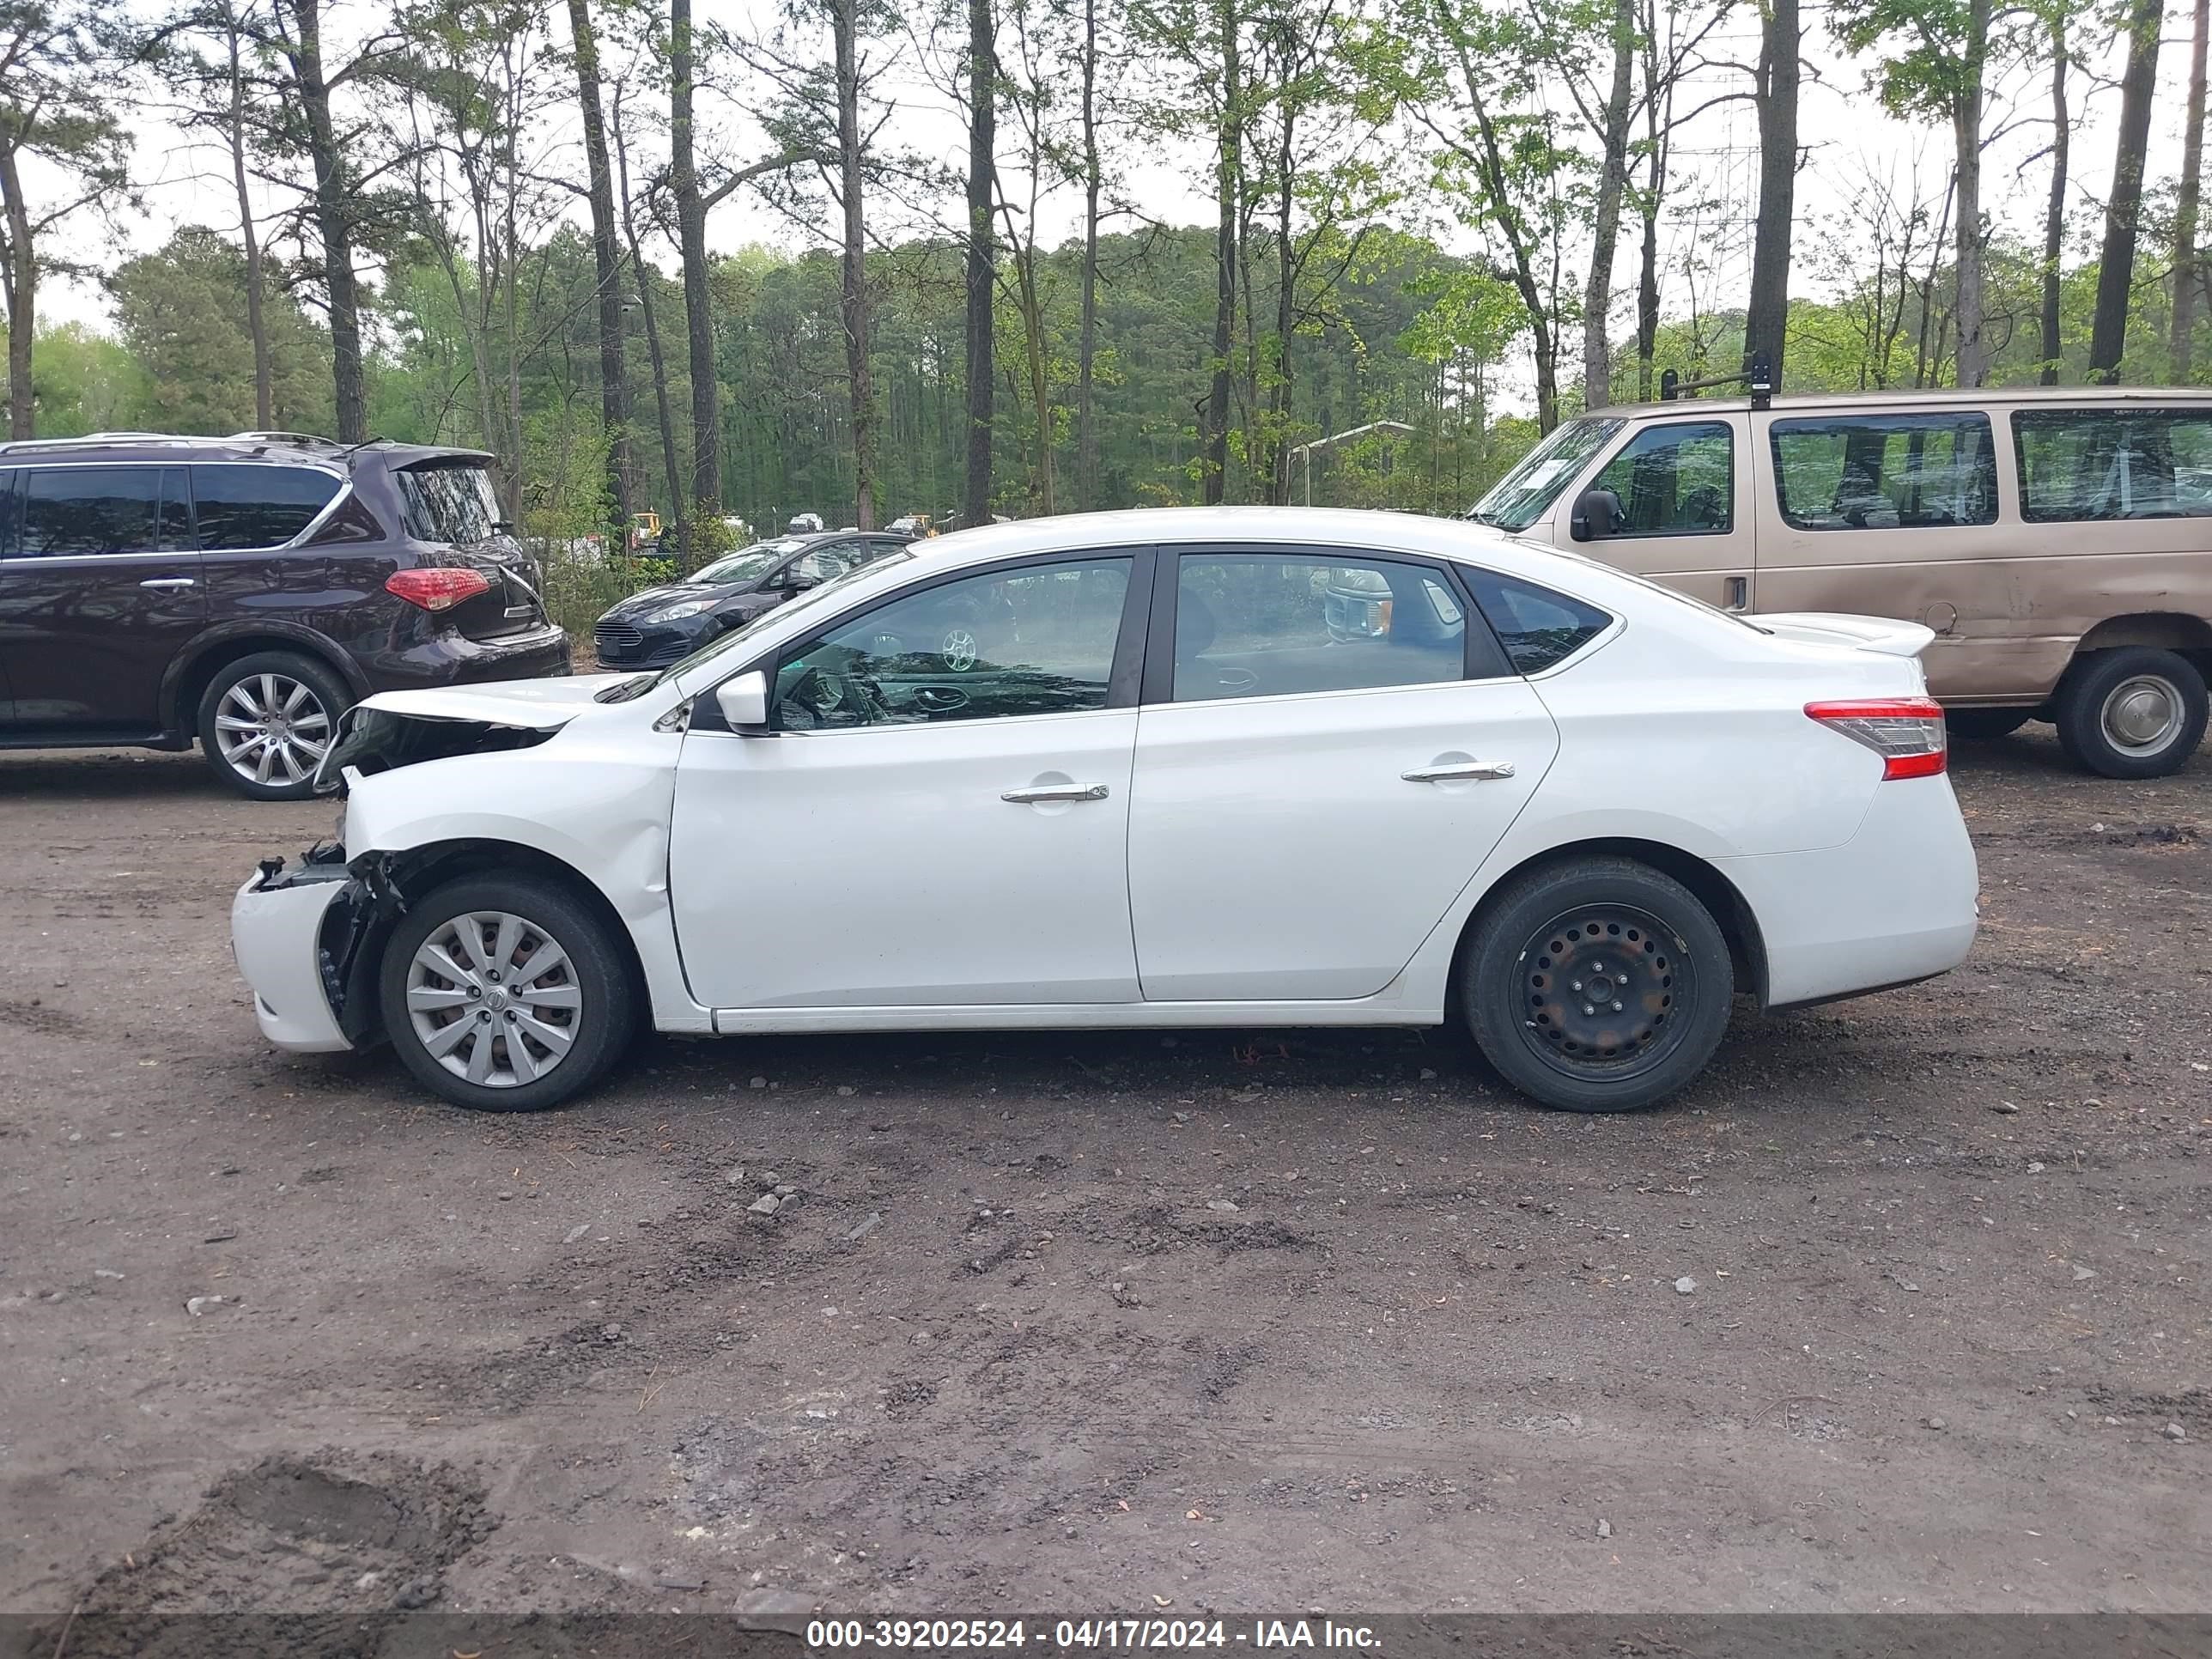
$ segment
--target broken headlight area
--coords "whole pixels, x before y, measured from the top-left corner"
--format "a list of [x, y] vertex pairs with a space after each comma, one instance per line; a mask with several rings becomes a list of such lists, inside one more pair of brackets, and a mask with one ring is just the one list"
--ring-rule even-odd
[[408, 765], [453, 757], [527, 748], [548, 740], [558, 727], [536, 729], [485, 721], [401, 713], [356, 705], [342, 717], [339, 733], [316, 770], [316, 787], [320, 793], [341, 791], [348, 768], [365, 777]]
[[321, 989], [341, 1031], [356, 1047], [366, 1046], [379, 1037], [375, 978], [384, 939], [406, 908], [406, 902], [384, 853], [371, 853], [349, 862], [343, 845], [327, 841], [309, 849], [295, 866], [275, 856], [261, 861], [261, 877], [252, 891], [269, 892], [329, 884], [340, 884], [322, 914], [316, 940], [316, 963]]

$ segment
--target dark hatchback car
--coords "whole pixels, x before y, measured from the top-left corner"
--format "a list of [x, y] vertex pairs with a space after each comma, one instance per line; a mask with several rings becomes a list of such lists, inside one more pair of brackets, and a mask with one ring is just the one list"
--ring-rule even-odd
[[0, 444], [0, 748], [137, 745], [181, 750], [198, 740], [217, 774], [243, 794], [263, 800], [305, 798], [343, 709], [372, 692], [568, 672], [567, 635], [546, 617], [537, 568], [504, 520], [488, 471], [490, 457], [475, 451], [379, 442], [348, 447], [297, 434], [247, 433], [226, 439], [129, 434]]
[[913, 537], [892, 531], [847, 531], [783, 537], [752, 545], [713, 562], [683, 580], [641, 591], [611, 607], [595, 625], [594, 644], [600, 665], [610, 669], [660, 668], [676, 662], [716, 637], [743, 626], [797, 594], [912, 544]]

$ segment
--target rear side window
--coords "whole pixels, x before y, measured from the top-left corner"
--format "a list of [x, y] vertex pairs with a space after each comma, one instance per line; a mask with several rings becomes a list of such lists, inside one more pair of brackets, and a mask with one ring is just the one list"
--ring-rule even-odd
[[1985, 526], [1996, 520], [1996, 476], [1990, 423], [1983, 413], [1960, 413], [1881, 415], [1774, 420], [1770, 433], [1779, 509], [1790, 526], [1809, 531]]
[[189, 506], [183, 468], [150, 466], [111, 467], [33, 468], [20, 477], [22, 521], [14, 551], [19, 556], [80, 556], [191, 550]]
[[495, 534], [502, 516], [488, 470], [480, 465], [450, 465], [410, 469], [397, 475], [405, 506], [408, 532], [418, 540], [451, 544], [481, 542]]
[[2212, 410], [2089, 409], [2017, 410], [2012, 416], [2024, 519], [2030, 522], [2091, 521], [2212, 515]]
[[246, 464], [204, 464], [190, 468], [200, 548], [204, 550], [244, 550], [280, 547], [293, 541], [312, 524], [342, 487], [339, 480], [330, 474], [307, 468]]
[[1534, 674], [1565, 659], [1609, 626], [1613, 619], [1609, 613], [1556, 591], [1486, 571], [1470, 570], [1465, 572], [1480, 606], [1517, 673]]
[[1672, 422], [1647, 427], [1602, 468], [1592, 488], [1611, 491], [1622, 505], [1609, 534], [1615, 538], [1727, 533], [1732, 527], [1734, 483], [1732, 432], [1725, 422]]

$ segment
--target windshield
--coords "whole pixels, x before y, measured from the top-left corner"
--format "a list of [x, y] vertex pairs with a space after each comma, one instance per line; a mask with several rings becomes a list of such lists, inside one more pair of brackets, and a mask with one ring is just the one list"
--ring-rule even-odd
[[764, 612], [740, 628], [719, 635], [696, 652], [665, 668], [650, 684], [657, 685], [750, 639], [766, 623], [816, 606], [863, 574], [872, 575], [913, 557], [909, 553], [899, 550], [858, 566], [805, 591], [781, 605]]
[[787, 539], [755, 544], [703, 568], [686, 580], [697, 584], [730, 584], [757, 579], [781, 557], [799, 550], [804, 544]]
[[1577, 419], [1559, 428], [1513, 467], [1468, 513], [1469, 519], [1492, 527], [1516, 532], [1526, 529], [1544, 514], [1589, 459], [1625, 422], [1618, 416], [1598, 416]]

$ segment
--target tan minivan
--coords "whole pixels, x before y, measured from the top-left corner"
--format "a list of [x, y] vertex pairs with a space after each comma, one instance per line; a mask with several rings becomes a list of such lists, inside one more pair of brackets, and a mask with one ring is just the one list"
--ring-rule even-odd
[[1938, 635], [1923, 660], [1957, 736], [2000, 737], [2033, 718], [2052, 721], [2069, 757], [2108, 777], [2163, 776], [2185, 765], [2204, 732], [2212, 666], [2212, 391], [2041, 387], [1678, 401], [1601, 410], [1563, 424], [1476, 503], [1472, 520], [1585, 554], [1735, 612], [1837, 611], [1923, 622]]

